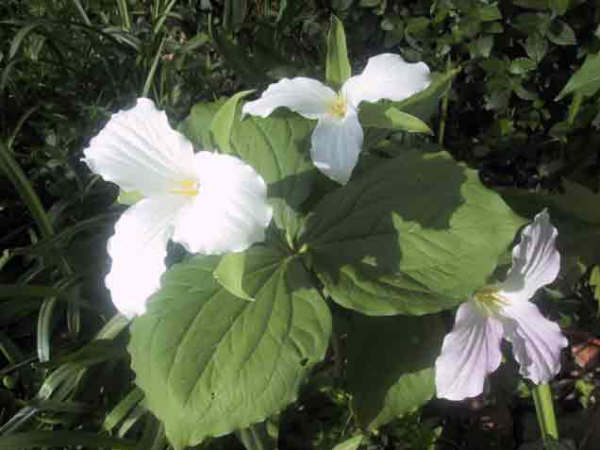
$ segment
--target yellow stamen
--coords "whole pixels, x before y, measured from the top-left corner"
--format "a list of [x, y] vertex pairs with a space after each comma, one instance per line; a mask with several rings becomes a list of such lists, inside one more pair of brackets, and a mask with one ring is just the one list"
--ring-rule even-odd
[[474, 293], [473, 298], [478, 306], [489, 314], [493, 314], [498, 312], [503, 305], [507, 304], [507, 300], [499, 295], [499, 291], [498, 287], [494, 286], [485, 286]]
[[333, 102], [328, 109], [329, 113], [337, 118], [341, 119], [345, 117], [347, 109], [347, 102], [345, 98], [344, 98], [342, 94], [338, 94]]
[[168, 190], [170, 193], [193, 196], [198, 194], [199, 186], [198, 182], [194, 180], [186, 180], [176, 183], [176, 188]]

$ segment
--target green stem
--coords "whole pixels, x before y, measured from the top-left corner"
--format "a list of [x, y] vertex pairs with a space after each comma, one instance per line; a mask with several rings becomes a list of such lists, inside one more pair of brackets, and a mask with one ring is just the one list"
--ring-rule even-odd
[[550, 442], [553, 440], [558, 440], [558, 431], [553, 404], [552, 393], [549, 384], [545, 383], [533, 387], [532, 392], [536, 410], [537, 420], [540, 428], [545, 449], [549, 449]]
[[[452, 85], [452, 79], [450, 80], [447, 87], [442, 97], [441, 112], [438, 134], [438, 145], [443, 148], [445, 134], [446, 124], [447, 119], [448, 107], [449, 96]], [[448, 57], [446, 71], [450, 73], [451, 67], [451, 61]]]

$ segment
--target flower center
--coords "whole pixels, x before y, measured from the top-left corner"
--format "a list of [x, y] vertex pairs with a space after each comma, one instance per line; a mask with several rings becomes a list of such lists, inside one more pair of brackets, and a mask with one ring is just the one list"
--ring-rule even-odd
[[493, 315], [497, 314], [502, 306], [507, 304], [507, 300], [498, 294], [499, 290], [496, 286], [486, 286], [474, 292], [473, 299], [478, 307], [487, 315]]
[[169, 190], [170, 193], [193, 196], [197, 195], [199, 190], [199, 183], [195, 180], [185, 180], [176, 183], [174, 188]]
[[341, 119], [345, 117], [347, 110], [347, 102], [342, 94], [338, 94], [335, 99], [329, 107], [328, 112], [336, 118]]

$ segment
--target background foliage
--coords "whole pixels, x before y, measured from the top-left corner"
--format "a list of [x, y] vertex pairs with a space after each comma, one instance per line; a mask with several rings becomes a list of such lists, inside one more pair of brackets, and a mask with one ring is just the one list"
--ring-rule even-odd
[[[163, 424], [147, 411], [148, 404], [130, 369], [128, 325], [115, 314], [100, 276], [109, 268], [104, 245], [120, 212], [115, 188], [92, 175], [80, 161], [81, 150], [115, 110], [131, 106], [138, 95], [150, 95], [193, 140], [207, 146], [213, 136], [197, 123], [210, 123], [213, 112], [194, 106], [198, 101], [214, 101], [244, 89], [259, 89], [284, 76], [304, 75], [324, 79], [327, 34], [333, 12], [344, 22], [353, 74], [361, 71], [369, 56], [387, 51], [425, 62], [437, 73], [456, 73], [450, 83], [441, 83], [436, 103], [410, 111], [428, 122], [434, 137], [398, 132], [372, 150], [369, 158], [393, 158], [399, 143], [427, 152], [443, 148], [475, 170], [487, 185], [499, 191], [516, 211], [527, 218], [547, 205], [560, 230], [564, 270], [560, 282], [542, 296], [544, 311], [565, 326], [576, 356], [565, 355], [564, 370], [555, 385], [563, 434], [583, 449], [594, 449], [598, 380], [593, 357], [599, 330], [598, 257], [600, 248], [598, 204], [598, 88], [600, 7], [594, 2], [555, 0], [515, 0], [496, 3], [472, 0], [409, 1], [375, 0], [289, 1], [146, 0], [5, 0], [0, 6], [0, 338], [2, 387], [0, 391], [1, 448], [67, 447], [161, 449], [167, 446]], [[434, 400], [418, 410], [383, 410], [394, 421], [379, 429], [380, 416], [367, 413], [374, 403], [385, 401], [385, 394], [364, 388], [392, 382], [381, 378], [362, 385], [352, 376], [368, 357], [365, 340], [356, 330], [372, 329], [372, 347], [396, 341], [387, 351], [400, 351], [407, 340], [393, 334], [405, 329], [402, 316], [370, 319], [330, 303], [334, 314], [332, 344], [323, 361], [312, 368], [310, 382], [303, 385], [298, 400], [279, 415], [237, 433], [203, 443], [198, 448], [228, 449], [278, 444], [281, 449], [330, 448], [407, 448], [517, 448], [537, 439], [527, 386], [515, 384], [514, 369], [509, 363], [494, 377], [486, 397], [458, 406]], [[286, 241], [297, 242], [299, 226], [292, 214], [275, 219], [287, 230]], [[394, 396], [418, 395], [409, 376], [394, 380]], [[232, 139], [232, 153], [245, 155], [243, 126]], [[428, 377], [426, 353], [409, 368], [420, 377]], [[386, 366], [380, 373], [403, 373], [407, 368]], [[366, 143], [381, 141], [371, 130]], [[435, 318], [443, 329], [448, 315]], [[183, 252], [175, 247], [173, 260]], [[298, 135], [309, 132], [298, 125]], [[420, 403], [432, 396], [424, 392]]]

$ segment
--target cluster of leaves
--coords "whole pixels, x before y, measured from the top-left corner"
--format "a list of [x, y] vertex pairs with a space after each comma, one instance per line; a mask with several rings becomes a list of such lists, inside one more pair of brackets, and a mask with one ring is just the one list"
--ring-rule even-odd
[[[432, 423], [419, 408], [433, 396], [432, 363], [445, 330], [443, 314], [484, 284], [522, 223], [495, 194], [482, 186], [476, 172], [438, 151], [442, 145], [455, 157], [477, 167], [488, 185], [553, 188], [549, 192], [502, 191], [504, 198], [521, 216], [530, 217], [546, 205], [559, 227], [566, 276], [544, 305], [567, 326], [594, 336], [600, 333], [592, 269], [600, 253], [597, 183], [598, 43], [599, 7], [587, 1], [517, 0], [495, 3], [472, 0], [436, 1], [337, 0], [330, 2], [161, 1], [7, 0], [0, 5], [0, 125], [0, 306], [0, 350], [4, 358], [0, 396], [1, 448], [61, 447], [162, 449], [169, 443], [215, 449], [280, 447], [286, 449], [430, 448], [439, 435], [440, 415]], [[148, 315], [129, 325], [113, 313], [101, 280], [108, 264], [104, 247], [118, 213], [115, 190], [88, 175], [78, 161], [82, 147], [109, 115], [144, 93], [182, 120], [180, 128], [199, 148], [217, 148], [250, 162], [266, 180], [277, 213], [267, 243], [238, 256], [185, 259], [168, 273]], [[336, 77], [326, 46], [331, 11], [339, 15], [346, 26], [353, 72], [358, 72], [368, 57], [388, 49], [414, 61], [422, 59], [441, 74], [428, 92], [396, 107], [429, 123], [436, 137], [405, 133], [391, 122], [367, 128], [364, 152], [355, 182], [339, 190], [318, 175], [307, 156], [313, 123], [282, 111], [268, 119], [239, 119], [239, 95], [227, 101], [206, 102], [244, 88], [257, 88], [284, 76]], [[562, 386], [562, 393], [576, 392], [588, 407], [594, 403], [597, 379], [591, 374]], [[234, 431], [236, 436], [209, 439]]]

